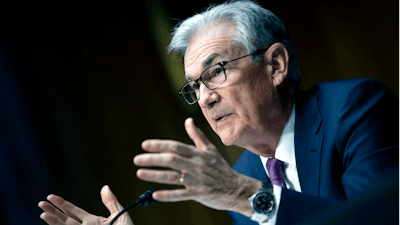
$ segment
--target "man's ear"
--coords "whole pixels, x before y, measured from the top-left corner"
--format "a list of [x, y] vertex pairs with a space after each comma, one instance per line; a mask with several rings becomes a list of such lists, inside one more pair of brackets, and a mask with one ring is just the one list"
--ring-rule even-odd
[[287, 76], [288, 74], [288, 70], [289, 56], [287, 50], [283, 44], [279, 43], [274, 43], [264, 54], [264, 59], [266, 60], [268, 75], [271, 75], [272, 78], [275, 86], [277, 86], [281, 85]]

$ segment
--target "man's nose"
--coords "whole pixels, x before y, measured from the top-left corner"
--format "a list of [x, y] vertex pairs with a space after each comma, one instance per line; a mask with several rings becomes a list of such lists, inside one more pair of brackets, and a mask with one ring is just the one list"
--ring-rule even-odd
[[201, 82], [200, 84], [199, 91], [199, 98], [198, 102], [200, 107], [203, 108], [208, 108], [212, 107], [213, 104], [219, 101], [219, 97], [220, 98], [218, 94], [215, 90], [211, 90], [208, 88]]

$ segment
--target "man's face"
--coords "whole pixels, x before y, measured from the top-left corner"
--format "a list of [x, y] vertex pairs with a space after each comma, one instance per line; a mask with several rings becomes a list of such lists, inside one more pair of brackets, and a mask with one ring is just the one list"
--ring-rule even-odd
[[[226, 71], [227, 79], [222, 85], [213, 90], [208, 89], [204, 84], [200, 83], [200, 98], [198, 102], [203, 114], [210, 125], [225, 145], [235, 145], [244, 147], [250, 144], [257, 138], [274, 131], [274, 121], [277, 107], [279, 107], [279, 102], [276, 97], [276, 89], [263, 61], [256, 65], [251, 63], [249, 57], [244, 58], [230, 63], [224, 66]], [[229, 23], [220, 22], [209, 25], [199, 31], [192, 39], [186, 51], [184, 60], [186, 76], [193, 80], [197, 79], [204, 70], [209, 66], [222, 61], [228, 61], [248, 54], [244, 49], [233, 45], [232, 37], [235, 33], [234, 27]]]

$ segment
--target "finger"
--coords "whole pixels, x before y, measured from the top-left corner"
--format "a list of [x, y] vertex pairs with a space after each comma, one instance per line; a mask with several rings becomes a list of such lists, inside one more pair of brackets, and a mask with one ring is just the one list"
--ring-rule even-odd
[[68, 217], [66, 221], [62, 221], [60, 220], [54, 215], [50, 213], [46, 212], [45, 212], [40, 215], [40, 218], [46, 222], [47, 224], [52, 225], [80, 225], [80, 223], [73, 219], [69, 217]]
[[62, 221], [59, 221], [57, 217], [50, 213], [45, 212], [41, 214], [40, 217], [43, 220], [48, 224], [51, 225], [55, 225], [64, 224], [60, 222]]
[[119, 202], [114, 194], [113, 194], [108, 185], [105, 185], [101, 190], [101, 198], [103, 203], [106, 207], [109, 210], [110, 214], [116, 214], [123, 210], [123, 207]]
[[174, 190], [162, 190], [154, 192], [152, 196], [155, 200], [163, 202], [176, 202], [183, 201], [192, 200], [195, 195], [196, 197], [196, 191], [193, 189], [176, 189]]
[[41, 209], [47, 213], [52, 215], [56, 217], [62, 221], [67, 221], [68, 216], [63, 213], [59, 210], [54, 207], [53, 205], [48, 202], [44, 201], [40, 201], [38, 205]]
[[185, 122], [185, 128], [187, 133], [192, 141], [193, 141], [197, 148], [204, 150], [211, 150], [213, 145], [199, 128], [198, 129], [194, 123], [194, 121], [192, 118], [188, 118]]
[[145, 140], [142, 144], [142, 148], [147, 151], [152, 152], [168, 152], [178, 154], [185, 157], [190, 157], [194, 156], [198, 154], [198, 151], [194, 146], [185, 144], [177, 141], [171, 140], [161, 140], [154, 139], [150, 140]]
[[142, 154], [135, 156], [134, 160], [134, 164], [137, 166], [144, 166], [148, 167], [153, 166], [163, 167], [167, 167], [175, 170], [194, 171], [194, 166], [190, 161], [189, 159], [180, 156], [175, 154], [169, 153], [149, 153], [147, 154]]
[[139, 169], [137, 172], [137, 177], [142, 180], [152, 182], [166, 184], [174, 184], [174, 185], [178, 184], [181, 176], [181, 173], [176, 171], [166, 170], [155, 170], [143, 169]]
[[60, 197], [52, 194], [47, 197], [47, 198], [49, 201], [62, 210], [69, 216], [73, 218], [79, 222], [82, 222], [86, 216], [89, 216], [90, 214], [84, 210], [76, 206]]

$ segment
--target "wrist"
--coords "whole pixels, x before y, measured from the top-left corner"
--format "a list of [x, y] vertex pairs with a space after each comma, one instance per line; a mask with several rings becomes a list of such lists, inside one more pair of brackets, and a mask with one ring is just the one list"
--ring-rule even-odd
[[238, 188], [236, 200], [236, 204], [232, 207], [231, 211], [234, 211], [246, 216], [250, 218], [252, 215], [253, 210], [249, 202], [248, 198], [250, 197], [258, 191], [262, 186], [262, 182], [253, 178], [240, 174], [238, 181]]

